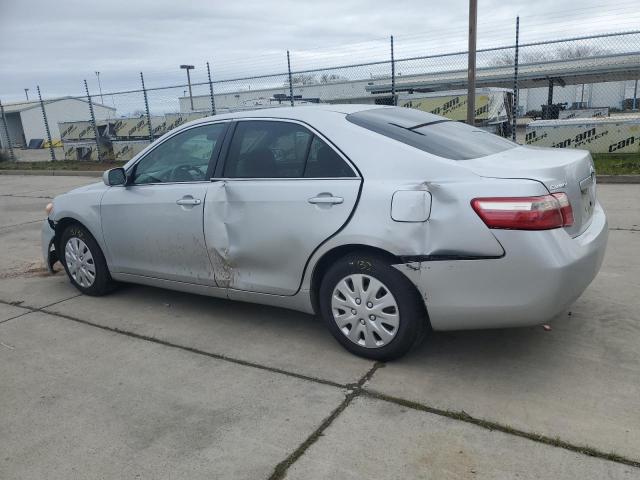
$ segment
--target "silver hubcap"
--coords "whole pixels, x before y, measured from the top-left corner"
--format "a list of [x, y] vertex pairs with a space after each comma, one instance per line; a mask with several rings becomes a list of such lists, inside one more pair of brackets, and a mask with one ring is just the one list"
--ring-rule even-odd
[[65, 248], [65, 260], [69, 273], [73, 280], [83, 287], [89, 287], [94, 283], [96, 273], [94, 261], [92, 254], [87, 245], [80, 239], [76, 237], [72, 237], [67, 242]]
[[388, 344], [396, 335], [399, 325], [399, 310], [395, 298], [384, 284], [372, 276], [361, 274], [352, 274], [342, 279], [335, 288], [332, 297], [332, 311], [334, 320], [342, 333], [354, 343], [360, 346], [368, 348], [378, 348]]

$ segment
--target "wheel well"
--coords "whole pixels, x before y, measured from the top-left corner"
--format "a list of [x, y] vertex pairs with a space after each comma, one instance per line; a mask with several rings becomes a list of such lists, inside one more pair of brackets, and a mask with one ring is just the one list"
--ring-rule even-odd
[[59, 252], [61, 251], [60, 244], [59, 246], [61, 236], [64, 231], [68, 226], [73, 224], [77, 224], [81, 226], [91, 233], [89, 229], [83, 224], [79, 221], [74, 218], [69, 217], [65, 217], [56, 222], [55, 227], [55, 231], [54, 244], [57, 251]]
[[312, 305], [315, 312], [319, 313], [319, 296], [320, 284], [324, 275], [330, 266], [338, 259], [344, 256], [355, 252], [372, 254], [386, 259], [390, 265], [402, 262], [400, 258], [380, 248], [359, 244], [350, 244], [337, 247], [325, 253], [315, 265], [311, 280], [310, 292]]

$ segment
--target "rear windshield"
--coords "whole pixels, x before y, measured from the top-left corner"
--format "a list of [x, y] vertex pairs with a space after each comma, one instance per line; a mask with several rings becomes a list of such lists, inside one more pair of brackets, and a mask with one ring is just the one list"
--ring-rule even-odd
[[466, 160], [494, 154], [516, 147], [518, 145], [508, 140], [475, 127], [411, 108], [393, 107], [367, 110], [350, 114], [345, 117], [352, 123], [437, 156], [453, 160]]

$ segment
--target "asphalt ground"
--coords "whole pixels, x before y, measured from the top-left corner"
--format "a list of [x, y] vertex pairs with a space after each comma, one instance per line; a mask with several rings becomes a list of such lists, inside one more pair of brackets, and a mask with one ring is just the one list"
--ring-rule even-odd
[[78, 177], [0, 176], [0, 479], [147, 478], [297, 478], [376, 478], [571, 479], [640, 478], [640, 185], [599, 185], [599, 195], [611, 220], [609, 246], [601, 273], [572, 307], [551, 322], [551, 331], [540, 328], [432, 334], [423, 345], [399, 361], [381, 365], [350, 355], [333, 340], [318, 318], [290, 311], [127, 284], [101, 299], [79, 295], [61, 271], [49, 276], [40, 259], [40, 233], [44, 205], [55, 195], [97, 179]]

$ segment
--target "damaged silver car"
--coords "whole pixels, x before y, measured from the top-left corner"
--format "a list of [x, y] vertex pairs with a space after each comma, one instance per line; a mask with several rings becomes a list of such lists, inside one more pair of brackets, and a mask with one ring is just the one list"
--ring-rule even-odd
[[226, 114], [191, 122], [161, 137], [124, 166], [104, 172], [104, 181], [55, 197], [42, 230], [43, 254], [49, 267], [60, 260], [75, 287], [89, 296], [108, 293], [116, 282], [130, 282], [299, 310], [320, 315], [335, 338], [352, 353], [382, 361], [402, 356], [429, 331], [524, 326], [547, 322], [577, 299], [597, 274], [604, 255], [608, 233], [606, 217], [596, 197], [595, 173], [590, 153], [579, 150], [538, 149], [521, 146], [477, 128], [413, 109], [367, 105], [323, 105]]

